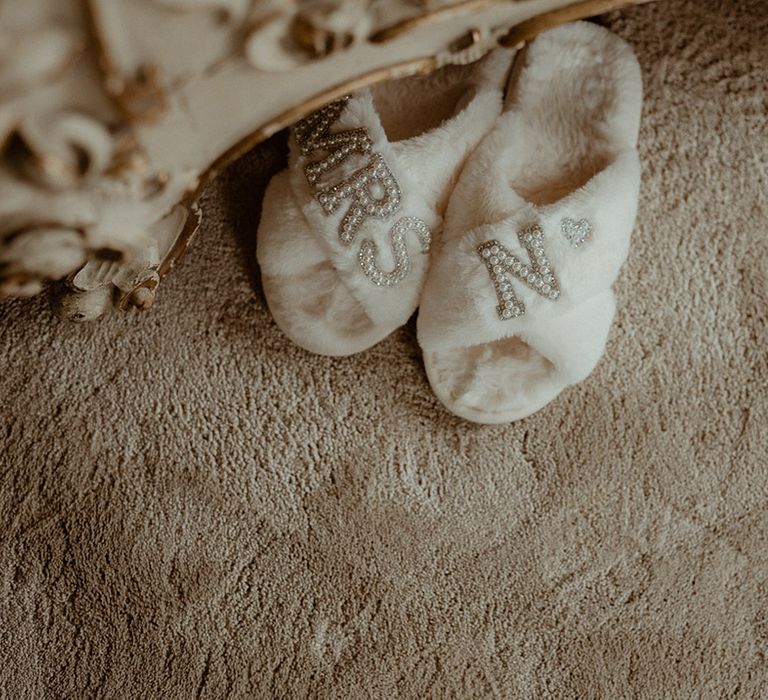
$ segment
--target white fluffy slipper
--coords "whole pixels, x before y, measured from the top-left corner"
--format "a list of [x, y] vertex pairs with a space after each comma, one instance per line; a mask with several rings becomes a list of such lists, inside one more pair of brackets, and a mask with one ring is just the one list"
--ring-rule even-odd
[[450, 190], [464, 162], [501, 113], [502, 92], [514, 53], [500, 49], [473, 66], [450, 66], [432, 74], [385, 83], [325, 107], [297, 124], [291, 132], [289, 168], [275, 177], [267, 190], [257, 237], [257, 254], [265, 296], [276, 323], [296, 344], [322, 355], [348, 355], [369, 348], [407, 321], [417, 307], [432, 247], [442, 228], [442, 218]]
[[418, 319], [418, 332], [430, 385], [444, 405], [455, 414], [479, 423], [503, 423], [526, 417], [590, 373], [603, 353], [615, 306], [612, 285], [626, 257], [637, 208], [640, 170], [636, 145], [643, 92], [639, 67], [630, 46], [606, 29], [580, 21], [541, 34], [516, 58], [504, 113], [467, 163], [448, 205], [441, 249], [437, 251], [425, 286]]

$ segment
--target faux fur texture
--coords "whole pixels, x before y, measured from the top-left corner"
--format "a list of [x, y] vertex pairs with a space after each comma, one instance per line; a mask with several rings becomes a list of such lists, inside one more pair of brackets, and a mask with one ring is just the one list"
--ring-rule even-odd
[[[640, 169], [636, 148], [641, 102], [641, 84], [639, 67], [628, 44], [602, 27], [582, 22], [556, 28], [539, 36], [518, 58], [520, 65], [513, 71], [506, 111], [469, 160], [453, 193], [446, 215], [443, 243], [427, 280], [419, 314], [419, 338], [432, 388], [450, 410], [473, 421], [493, 423], [520, 419], [541, 408], [567, 386], [586, 378], [603, 352], [615, 308], [611, 287], [626, 257], [637, 208]], [[515, 278], [512, 283], [515, 295], [524, 303], [527, 312], [518, 319], [499, 320], [495, 287], [476, 249], [484, 242], [495, 239], [524, 262], [530, 257], [518, 240], [518, 232], [536, 222], [543, 228], [545, 249], [561, 292], [557, 301], [546, 299]], [[562, 233], [561, 222], [567, 218], [588, 220], [593, 228], [589, 239], [575, 249]]]
[[645, 95], [639, 147], [643, 169], [640, 207], [630, 253], [616, 283], [619, 303], [605, 356], [589, 378], [528, 419], [509, 425], [479, 427], [443, 410], [427, 384], [412, 321], [367, 352], [350, 358], [325, 358], [299, 349], [276, 327], [263, 299], [253, 248], [266, 183], [285, 163], [285, 134], [263, 144], [222, 173], [205, 194], [203, 228], [147, 313], [116, 314], [90, 326], [56, 322], [45, 298], [0, 302], [0, 699], [18, 700], [762, 700], [768, 696], [768, 478], [766, 451], [768, 364], [768, 119], [768, 20], [764, 0], [658, 0], [602, 19], [633, 46], [643, 69]]
[[398, 211], [384, 220], [368, 217], [351, 245], [339, 240], [339, 226], [351, 203], [345, 201], [333, 215], [327, 215], [315, 198], [317, 190], [343, 180], [367, 162], [367, 156], [353, 156], [329, 172], [315, 188], [306, 181], [303, 167], [318, 156], [303, 157], [292, 137], [288, 174], [278, 176], [268, 193], [257, 239], [257, 253], [268, 302], [278, 324], [295, 343], [320, 354], [347, 355], [366, 349], [406, 322], [416, 309], [431, 256], [421, 253], [418, 242], [412, 235], [406, 238], [411, 264], [410, 274], [396, 287], [377, 287], [363, 274], [358, 256], [362, 239], [372, 240], [376, 244], [378, 264], [386, 271], [395, 267], [389, 238], [391, 228], [400, 217], [420, 217], [431, 229], [434, 244], [441, 234], [443, 212], [455, 178], [465, 160], [500, 113], [503, 82], [510, 64], [512, 52], [499, 50], [474, 67], [450, 67], [426, 77], [411, 78], [366, 90], [353, 97], [331, 131], [365, 127], [373, 143], [373, 152], [381, 155], [400, 186], [401, 202]]

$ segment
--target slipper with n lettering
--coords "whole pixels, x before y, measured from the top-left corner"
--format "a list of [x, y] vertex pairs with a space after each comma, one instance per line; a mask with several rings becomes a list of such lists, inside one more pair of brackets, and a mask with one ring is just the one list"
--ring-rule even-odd
[[407, 321], [417, 307], [432, 250], [442, 228], [442, 218], [451, 188], [465, 161], [501, 112], [502, 91], [514, 53], [500, 49], [471, 66], [448, 66], [431, 74], [383, 83], [331, 104], [295, 125], [290, 138], [289, 168], [273, 178], [267, 191], [257, 237], [257, 254], [266, 299], [277, 325], [297, 344], [320, 355], [349, 355], [369, 348]]
[[603, 354], [615, 307], [613, 283], [627, 255], [638, 202], [640, 167], [636, 147], [642, 99], [641, 72], [632, 50], [623, 40], [598, 25], [579, 21], [543, 33], [516, 57], [503, 114], [469, 159], [455, 187], [447, 209], [441, 249], [435, 255], [419, 306], [418, 335], [429, 381], [437, 397], [453, 413], [478, 423], [505, 423], [528, 416], [555, 398], [566, 387], [585, 379]]

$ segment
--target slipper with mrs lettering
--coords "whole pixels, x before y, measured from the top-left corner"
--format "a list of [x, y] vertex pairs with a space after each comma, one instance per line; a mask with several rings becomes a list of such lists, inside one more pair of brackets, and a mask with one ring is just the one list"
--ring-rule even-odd
[[257, 237], [257, 254], [266, 300], [277, 324], [294, 343], [315, 353], [337, 356], [353, 354], [371, 347], [407, 321], [417, 307], [432, 250], [441, 232], [443, 215], [451, 189], [465, 161], [501, 112], [502, 91], [514, 52], [500, 49], [470, 66], [448, 66], [426, 76], [411, 77], [374, 86], [329, 105], [301, 121], [291, 130], [289, 168], [273, 178], [267, 191]]

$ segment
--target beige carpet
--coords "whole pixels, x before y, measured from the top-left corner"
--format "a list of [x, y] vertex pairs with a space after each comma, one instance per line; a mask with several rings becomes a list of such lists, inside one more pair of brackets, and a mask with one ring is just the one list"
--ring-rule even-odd
[[445, 413], [429, 392], [412, 325], [362, 356], [338, 360], [314, 357], [290, 345], [269, 319], [252, 260], [259, 201], [268, 177], [281, 162], [283, 142], [274, 139], [230, 169], [207, 196], [205, 229], [148, 314], [115, 316], [92, 326], [67, 325], [53, 320], [44, 298], [1, 305], [2, 467], [0, 471], [0, 698], [462, 698], [768, 698], [768, 509], [766, 306], [768, 7], [764, 1], [669, 0], [607, 17], [608, 24], [635, 45], [644, 73], [647, 94], [641, 140], [644, 174], [641, 210], [630, 258], [619, 280], [620, 309], [604, 359], [590, 378], [534, 417], [504, 428], [475, 427]]

